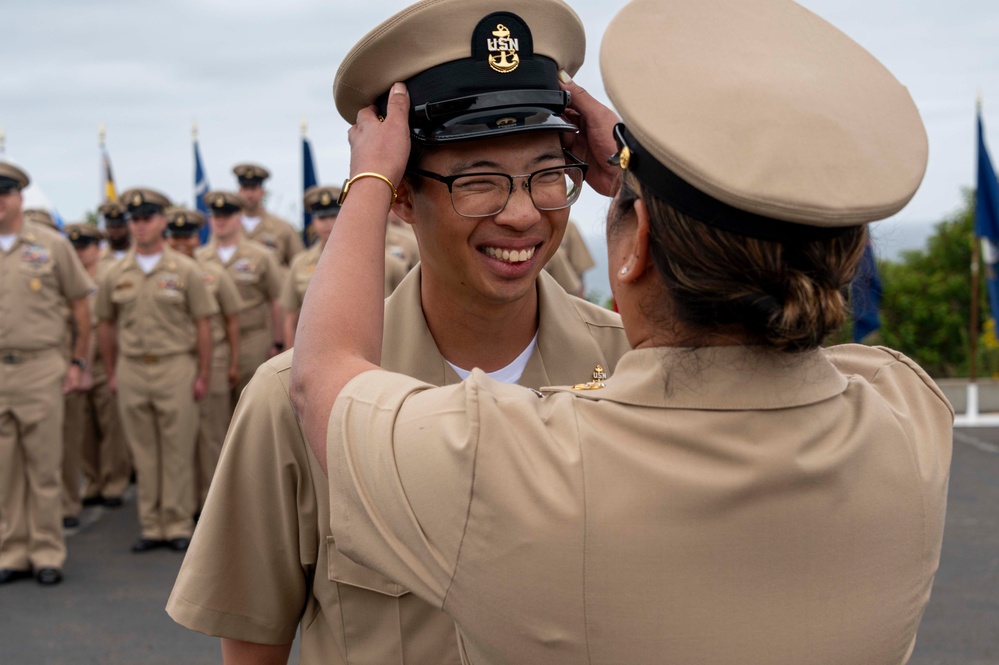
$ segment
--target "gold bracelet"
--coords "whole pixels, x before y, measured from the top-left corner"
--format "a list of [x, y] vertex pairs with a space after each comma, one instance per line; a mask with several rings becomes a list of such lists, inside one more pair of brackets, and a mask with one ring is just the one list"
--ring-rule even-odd
[[396, 189], [390, 180], [386, 177], [380, 174], [372, 172], [364, 172], [344, 181], [338, 200], [338, 205], [342, 206], [346, 198], [351, 185], [357, 180], [368, 177], [376, 178], [386, 183], [390, 188], [392, 192], [392, 199], [391, 203], [395, 202], [397, 195]]

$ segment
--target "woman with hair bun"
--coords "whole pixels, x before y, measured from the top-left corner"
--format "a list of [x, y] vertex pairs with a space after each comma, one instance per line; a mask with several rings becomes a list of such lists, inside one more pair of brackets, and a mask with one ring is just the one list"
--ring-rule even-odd
[[[496, 383], [477, 370], [463, 384], [438, 388], [378, 368], [381, 321], [380, 262], [390, 188], [373, 177], [346, 202], [303, 309], [291, 386], [300, 421], [315, 454], [328, 463], [334, 540], [343, 553], [414, 591], [454, 617], [466, 663], [587, 663], [894, 664], [908, 661], [939, 561], [951, 451], [953, 410], [933, 381], [911, 359], [886, 348], [820, 346], [848, 317], [846, 294], [868, 237], [865, 224], [900, 211], [916, 191], [926, 166], [927, 140], [919, 115], [906, 89], [870, 54], [831, 25], [790, 0], [634, 0], [617, 14], [603, 40], [600, 60], [605, 86], [620, 118], [563, 75], [563, 87], [573, 95], [569, 119], [582, 129], [563, 146], [588, 164], [587, 183], [612, 199], [606, 223], [611, 284], [633, 349], [609, 379], [599, 367], [577, 385], [534, 392]], [[406, 88], [397, 83], [382, 119], [373, 108], [362, 111], [351, 131], [352, 173], [375, 172], [397, 184], [408, 157]]]

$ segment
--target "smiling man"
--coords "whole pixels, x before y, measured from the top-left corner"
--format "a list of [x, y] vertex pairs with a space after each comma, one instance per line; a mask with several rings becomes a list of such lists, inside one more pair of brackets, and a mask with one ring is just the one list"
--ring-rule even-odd
[[[437, 385], [457, 383], [477, 366], [498, 380], [534, 387], [589, 381], [598, 365], [609, 371], [629, 347], [617, 315], [567, 295], [542, 268], [559, 247], [572, 203], [578, 195], [586, 166], [564, 151], [562, 139], [577, 129], [561, 115], [569, 99], [559, 88], [558, 69], [574, 73], [583, 61], [584, 29], [573, 11], [559, 0], [514, 0], [499, 7], [490, 0], [433, 0], [415, 4], [373, 30], [348, 54], [337, 75], [333, 91], [340, 114], [352, 123], [362, 108], [383, 104], [393, 83], [406, 80], [412, 94], [412, 150], [406, 179], [390, 184], [352, 163], [352, 176], [342, 188], [341, 202], [356, 188], [399, 186], [393, 212], [414, 228], [422, 259], [385, 303], [385, 337], [380, 358], [384, 366]], [[173, 618], [189, 628], [222, 637], [226, 662], [265, 663], [286, 661], [298, 625], [302, 625], [302, 663], [459, 663], [455, 626], [446, 615], [396, 583], [343, 557], [335, 548], [329, 526], [329, 498], [325, 475], [303, 439], [287, 393], [291, 353], [285, 353], [264, 364], [247, 387], [232, 423], [205, 510], [167, 608]], [[404, 44], [433, 45], [414, 55]]]

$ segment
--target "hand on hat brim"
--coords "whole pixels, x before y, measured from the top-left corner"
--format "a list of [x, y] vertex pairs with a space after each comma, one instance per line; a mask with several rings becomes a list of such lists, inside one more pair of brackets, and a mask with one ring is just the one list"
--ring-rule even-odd
[[608, 160], [618, 151], [612, 129], [621, 121], [617, 114], [590, 95], [587, 91], [578, 85], [567, 75], [563, 77], [560, 72], [560, 88], [571, 93], [571, 102], [564, 116], [579, 127], [578, 134], [566, 134], [564, 141], [564, 147], [575, 156], [590, 165], [586, 175], [586, 182], [596, 191], [606, 196], [614, 196], [619, 186], [621, 170], [619, 166], [609, 164]]
[[389, 96], [384, 119], [379, 118], [377, 108], [373, 105], [358, 111], [356, 124], [347, 132], [351, 151], [350, 162], [350, 177], [365, 172], [377, 173], [387, 177], [397, 188], [404, 174], [410, 151], [410, 132], [408, 120], [409, 106], [409, 96], [404, 83], [395, 83]]

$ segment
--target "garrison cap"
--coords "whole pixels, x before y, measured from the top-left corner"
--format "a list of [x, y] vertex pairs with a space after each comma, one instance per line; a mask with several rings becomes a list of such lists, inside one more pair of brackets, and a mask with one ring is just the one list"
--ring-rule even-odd
[[30, 182], [30, 178], [26, 172], [12, 163], [5, 161], [0, 161], [0, 190], [22, 190], [27, 187]]
[[603, 39], [600, 58], [605, 89], [624, 122], [615, 129], [621, 166], [632, 172], [645, 187], [674, 208], [698, 220], [743, 235], [777, 241], [812, 240], [837, 236], [849, 227], [888, 217], [903, 208], [919, 187], [927, 162], [927, 137], [917, 109], [906, 88], [870, 53], [829, 23], [791, 0], [633, 0], [614, 17]]
[[57, 231], [60, 231], [59, 227], [51, 215], [49, 211], [43, 209], [34, 208], [23, 210], [23, 218], [31, 222], [45, 226]]
[[166, 210], [167, 224], [167, 234], [171, 236], [177, 236], [181, 237], [194, 235], [206, 221], [204, 216], [200, 211], [179, 207], [173, 207]]
[[334, 216], [339, 213], [340, 208], [338, 201], [341, 191], [340, 187], [332, 186], [313, 186], [306, 190], [303, 197], [304, 206], [307, 211], [316, 216]]
[[123, 204], [117, 201], [107, 201], [98, 208], [98, 211], [104, 219], [106, 226], [121, 226], [127, 224], [126, 214], [127, 210]]
[[270, 177], [270, 172], [265, 168], [259, 165], [251, 163], [244, 163], [236, 165], [233, 169], [233, 172], [236, 176], [238, 181], [241, 186], [258, 186], [262, 185], [263, 181]]
[[66, 235], [69, 240], [74, 246], [79, 248], [100, 242], [104, 237], [102, 232], [95, 225], [86, 223], [74, 223], [66, 226]]
[[204, 201], [209, 209], [210, 213], [218, 213], [227, 215], [243, 211], [246, 207], [246, 202], [240, 195], [227, 191], [215, 190], [204, 194]]
[[504, 134], [541, 130], [577, 131], [575, 126], [562, 117], [570, 96], [558, 86], [558, 70], [565, 69], [571, 76], [581, 67], [585, 53], [585, 33], [578, 15], [561, 0], [422, 0], [394, 15], [367, 34], [348, 52], [334, 79], [334, 97], [338, 112], [353, 125], [358, 112], [372, 103], [384, 111], [390, 87], [397, 81], [405, 81], [410, 95], [410, 125], [412, 138], [424, 144], [483, 138]]
[[126, 208], [128, 217], [141, 216], [152, 214], [161, 213], [172, 204], [170, 200], [164, 195], [154, 190], [146, 188], [134, 188], [125, 191], [120, 196], [120, 200]]

